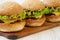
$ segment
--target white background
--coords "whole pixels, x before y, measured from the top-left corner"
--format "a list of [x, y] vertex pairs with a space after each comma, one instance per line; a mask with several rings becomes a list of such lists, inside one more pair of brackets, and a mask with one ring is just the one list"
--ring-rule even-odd
[[[57, 27], [47, 30], [37, 33], [33, 34], [29, 36], [27, 36], [16, 40], [60, 40], [60, 26], [57, 26]], [[0, 0], [0, 4], [7, 1], [13, 1], [12, 0], [1, 0]], [[9, 40], [7, 38], [0, 36], [0, 40]], [[21, 3], [22, 3], [22, 0], [13, 0], [14, 1], [14, 2]]]

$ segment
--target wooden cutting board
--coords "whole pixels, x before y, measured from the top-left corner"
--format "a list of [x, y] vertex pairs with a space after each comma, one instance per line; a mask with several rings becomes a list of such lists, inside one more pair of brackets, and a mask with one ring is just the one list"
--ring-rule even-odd
[[11, 39], [15, 39], [27, 36], [28, 35], [30, 35], [34, 33], [42, 31], [48, 29], [55, 27], [60, 25], [60, 23], [49, 23], [45, 22], [42, 26], [38, 27], [26, 27], [21, 31], [17, 32], [9, 33], [0, 32], [0, 36], [3, 36]]

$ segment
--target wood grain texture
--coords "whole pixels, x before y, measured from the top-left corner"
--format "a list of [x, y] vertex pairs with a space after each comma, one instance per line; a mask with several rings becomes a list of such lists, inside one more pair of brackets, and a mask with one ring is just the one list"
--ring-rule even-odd
[[0, 36], [11, 37], [15, 37], [19, 38], [24, 37], [28, 35], [32, 35], [31, 34], [39, 32], [47, 29], [55, 27], [60, 25], [60, 23], [49, 23], [45, 22], [42, 26], [38, 27], [32, 27], [34, 28], [30, 27], [26, 27], [21, 31], [17, 32], [9, 33], [0, 32]]

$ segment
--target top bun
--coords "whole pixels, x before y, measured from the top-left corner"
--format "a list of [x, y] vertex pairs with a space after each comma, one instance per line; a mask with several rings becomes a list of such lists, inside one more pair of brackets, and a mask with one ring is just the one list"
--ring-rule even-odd
[[56, 7], [60, 6], [60, 0], [43, 0], [43, 3], [48, 7]]
[[21, 13], [23, 12], [23, 8], [17, 3], [13, 2], [6, 2], [0, 5], [0, 15], [9, 15]]
[[30, 10], [36, 10], [45, 8], [45, 6], [42, 2], [41, 0], [22, 0], [21, 6], [25, 9]]

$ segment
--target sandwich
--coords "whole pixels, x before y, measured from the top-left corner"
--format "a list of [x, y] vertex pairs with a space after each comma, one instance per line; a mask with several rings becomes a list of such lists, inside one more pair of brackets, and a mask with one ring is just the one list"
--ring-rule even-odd
[[22, 0], [22, 1], [21, 5], [26, 12], [26, 26], [32, 27], [36, 27], [41, 26], [44, 24], [46, 19], [44, 13], [43, 12], [43, 8], [44, 10], [45, 6], [43, 2], [39, 0]]
[[43, 2], [46, 8], [48, 13], [46, 13], [46, 17], [48, 22], [60, 22], [60, 0], [44, 0], [41, 2]]
[[5, 32], [13, 32], [22, 30], [24, 28], [25, 24], [26, 23], [24, 19], [25, 19], [26, 15], [26, 13], [20, 5], [20, 4], [13, 2], [6, 2], [0, 5], [0, 31]]

